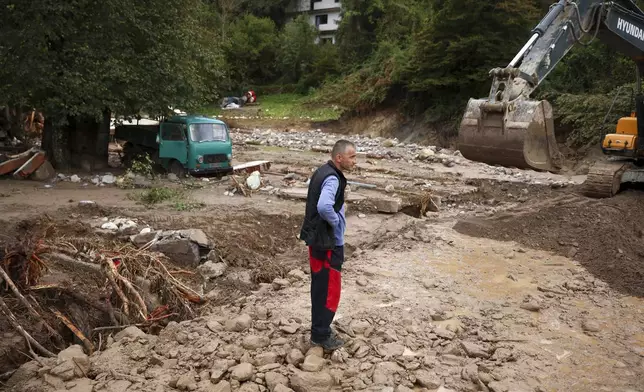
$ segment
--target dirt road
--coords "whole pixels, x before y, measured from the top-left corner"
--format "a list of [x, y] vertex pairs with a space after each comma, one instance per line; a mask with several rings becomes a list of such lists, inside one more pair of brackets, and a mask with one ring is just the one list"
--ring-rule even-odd
[[[0, 213], [5, 223], [2, 237], [13, 237], [15, 223], [47, 213], [53, 221], [82, 224], [95, 218], [129, 217], [157, 229], [200, 228], [209, 236], [228, 268], [225, 274], [203, 287], [213, 303], [202, 308], [202, 318], [170, 325], [157, 336], [129, 328], [102, 352], [91, 355], [91, 372], [60, 380], [33, 362], [23, 366], [6, 385], [8, 390], [145, 391], [197, 390], [202, 391], [246, 391], [397, 390], [514, 392], [519, 391], [644, 391], [644, 225], [644, 193], [629, 189], [611, 200], [589, 200], [576, 192], [584, 176], [560, 176], [485, 166], [464, 160], [456, 152], [353, 136], [360, 148], [359, 169], [348, 180], [378, 187], [351, 186], [357, 200], [348, 204], [347, 260], [343, 272], [343, 291], [335, 328], [350, 341], [346, 348], [323, 358], [306, 344], [310, 316], [306, 250], [297, 237], [304, 208], [303, 200], [282, 196], [279, 191], [305, 186], [306, 174], [328, 158], [324, 151], [338, 136], [315, 132], [287, 132], [256, 130], [235, 132], [235, 159], [240, 162], [263, 159], [273, 162], [269, 173], [263, 174], [264, 187], [251, 196], [229, 195], [230, 181], [194, 181], [189, 197], [198, 207], [186, 212], [171, 203], [146, 206], [127, 196], [138, 191], [60, 181], [45, 189], [41, 183], [0, 181]], [[378, 213], [367, 200], [372, 197], [393, 197], [428, 191], [440, 197], [440, 210], [421, 216], [413, 206], [395, 214]], [[92, 200], [102, 208], [90, 212], [77, 210], [79, 200]], [[157, 186], [182, 187], [179, 183], [161, 179]]]

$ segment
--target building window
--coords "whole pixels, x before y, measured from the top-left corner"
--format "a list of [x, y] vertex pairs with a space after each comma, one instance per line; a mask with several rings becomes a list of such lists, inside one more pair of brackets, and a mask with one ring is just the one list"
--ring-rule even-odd
[[317, 27], [321, 26], [319, 25], [324, 25], [328, 23], [328, 15], [326, 14], [322, 15], [317, 15], [315, 20], [316, 26]]

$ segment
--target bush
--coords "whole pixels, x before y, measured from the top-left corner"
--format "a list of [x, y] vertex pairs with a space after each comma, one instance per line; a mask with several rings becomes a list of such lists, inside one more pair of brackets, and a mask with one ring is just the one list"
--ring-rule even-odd
[[376, 52], [363, 67], [341, 78], [335, 80], [331, 79], [324, 84], [314, 101], [328, 103], [336, 103], [350, 110], [358, 113], [368, 111], [376, 107], [385, 101], [391, 90], [398, 80], [399, 64], [404, 60], [404, 53], [395, 43], [390, 42], [381, 44]]
[[619, 117], [628, 116], [634, 109], [633, 93], [634, 85], [628, 84], [619, 87], [607, 94], [561, 94], [553, 100], [555, 115], [563, 125], [569, 125], [573, 131], [568, 135], [567, 142], [571, 147], [578, 147], [598, 143], [602, 135], [614, 131]]

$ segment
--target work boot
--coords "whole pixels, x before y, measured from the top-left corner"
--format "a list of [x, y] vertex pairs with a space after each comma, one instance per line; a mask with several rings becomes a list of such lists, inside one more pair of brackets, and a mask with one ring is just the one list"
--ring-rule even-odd
[[316, 346], [321, 346], [324, 350], [328, 351], [332, 351], [338, 349], [343, 346], [345, 342], [336, 335], [334, 334], [322, 341], [317, 341], [311, 337], [311, 343]]

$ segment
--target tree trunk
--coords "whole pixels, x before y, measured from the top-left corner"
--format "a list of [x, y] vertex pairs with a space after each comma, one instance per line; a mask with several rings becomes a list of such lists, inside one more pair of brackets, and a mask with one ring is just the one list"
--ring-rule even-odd
[[67, 170], [71, 168], [69, 141], [69, 128], [54, 124], [54, 123], [50, 117], [45, 117], [45, 124], [42, 136], [42, 142], [41, 146], [46, 153], [47, 158], [54, 167], [59, 170]]
[[108, 108], [103, 111], [102, 120], [98, 127], [96, 139], [96, 144], [95, 169], [103, 169], [108, 167], [109, 153], [110, 129], [111, 113]]
[[24, 136], [23, 110], [19, 105], [14, 108], [15, 112], [12, 118], [11, 124], [10, 135], [12, 138], [14, 137], [20, 140], [22, 140]]

